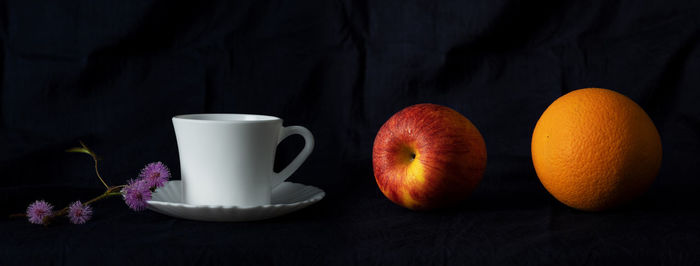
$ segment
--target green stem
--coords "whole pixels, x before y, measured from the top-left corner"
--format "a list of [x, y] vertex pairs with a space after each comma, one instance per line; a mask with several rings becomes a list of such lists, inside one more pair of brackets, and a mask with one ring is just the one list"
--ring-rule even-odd
[[94, 198], [82, 204], [84, 205], [88, 205], [93, 203], [102, 199], [110, 196], [112, 194], [108, 192], [106, 192], [101, 195]]
[[109, 187], [103, 194], [92, 199], [82, 204], [87, 205], [88, 205], [95, 202], [107, 197], [121, 195], [121, 189], [125, 187], [125, 185], [121, 185], [119, 186]]
[[92, 156], [92, 157], [94, 161], [94, 165], [95, 171], [97, 176], [104, 186], [108, 189], [110, 188], [103, 179], [100, 174], [98, 170], [98, 161], [96, 157], [94, 156]]
[[110, 187], [112, 188], [108, 189], [108, 192], [112, 192], [116, 190], [120, 190], [126, 187], [126, 185], [117, 185], [119, 186]]
[[105, 187], [105, 188], [109, 189], [110, 188], [101, 176], [98, 169], [98, 158], [96, 154], [91, 150], [81, 141], [79, 141], [81, 146], [82, 147], [76, 147], [67, 149], [66, 152], [72, 152], [83, 153], [87, 154], [91, 156], [94, 162], [94, 164], [95, 172], [98, 178]]

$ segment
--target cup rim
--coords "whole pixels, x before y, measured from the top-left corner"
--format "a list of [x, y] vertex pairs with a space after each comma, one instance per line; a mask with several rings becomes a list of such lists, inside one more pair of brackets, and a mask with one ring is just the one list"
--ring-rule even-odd
[[254, 114], [230, 113], [194, 113], [192, 114], [185, 114], [173, 116], [171, 120], [181, 120], [190, 122], [207, 123], [222, 123], [231, 124], [254, 123], [260, 123], [267, 122], [280, 121], [280, 118], [274, 116]]

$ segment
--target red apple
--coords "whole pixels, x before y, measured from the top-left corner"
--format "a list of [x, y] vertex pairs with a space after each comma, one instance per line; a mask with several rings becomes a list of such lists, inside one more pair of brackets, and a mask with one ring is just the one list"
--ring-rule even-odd
[[373, 149], [373, 168], [376, 181], [380, 189], [387, 198], [397, 204], [413, 210], [423, 210], [444, 207], [461, 201], [468, 197], [480, 181], [486, 166], [487, 153], [483, 137], [475, 126], [465, 117], [451, 108], [433, 104], [418, 104], [406, 108], [393, 115], [380, 129], [375, 139]]

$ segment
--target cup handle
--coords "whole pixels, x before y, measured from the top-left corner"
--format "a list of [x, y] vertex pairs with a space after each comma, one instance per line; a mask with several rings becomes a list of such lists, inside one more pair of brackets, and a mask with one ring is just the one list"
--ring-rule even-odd
[[275, 187], [280, 184], [288, 178], [295, 172], [308, 157], [312, 151], [314, 147], [314, 139], [312, 134], [309, 130], [304, 127], [300, 126], [290, 126], [282, 128], [279, 139], [278, 144], [282, 142], [286, 138], [292, 135], [297, 134], [301, 135], [305, 141], [305, 145], [301, 152], [295, 157], [291, 163], [278, 173], [273, 173], [271, 180], [272, 187]]

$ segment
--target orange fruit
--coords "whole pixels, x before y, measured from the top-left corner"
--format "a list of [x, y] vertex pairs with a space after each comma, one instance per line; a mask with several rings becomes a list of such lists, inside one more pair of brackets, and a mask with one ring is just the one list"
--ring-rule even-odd
[[588, 88], [573, 91], [555, 100], [542, 114], [535, 127], [532, 138], [531, 149], [533, 163], [539, 179], [548, 192], [561, 202], [573, 208], [589, 211], [600, 211], [621, 205], [643, 194], [650, 186], [658, 173], [662, 157], [662, 147], [659, 134], [652, 121], [642, 108], [626, 96], [610, 90], [597, 88]]

